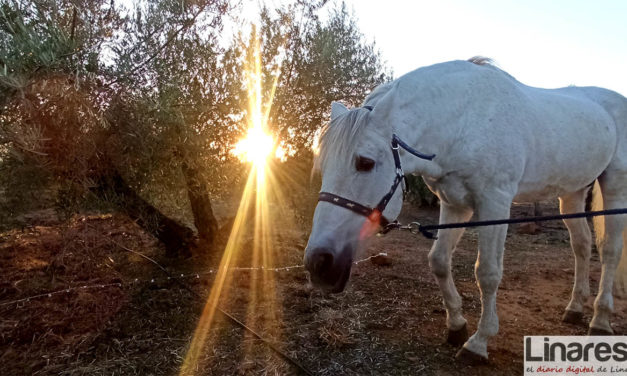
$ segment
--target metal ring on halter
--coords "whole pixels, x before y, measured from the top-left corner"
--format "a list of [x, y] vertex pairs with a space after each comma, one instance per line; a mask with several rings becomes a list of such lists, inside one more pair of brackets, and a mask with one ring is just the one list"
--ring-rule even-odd
[[420, 233], [420, 228], [421, 226], [419, 222], [412, 222], [407, 225], [407, 229], [413, 234], [417, 234]]

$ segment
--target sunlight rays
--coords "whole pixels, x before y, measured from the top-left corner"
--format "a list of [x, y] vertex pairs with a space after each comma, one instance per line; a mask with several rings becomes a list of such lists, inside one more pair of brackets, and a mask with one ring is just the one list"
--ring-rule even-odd
[[[249, 297], [245, 323], [255, 328], [275, 340], [280, 336], [280, 323], [282, 318], [276, 295], [276, 278], [274, 273], [273, 238], [269, 201], [281, 200], [280, 188], [276, 185], [268, 164], [271, 157], [280, 158], [286, 154], [268, 130], [268, 121], [280, 71], [280, 64], [273, 72], [272, 84], [264, 104], [260, 44], [259, 38], [254, 38], [251, 42], [252, 51], [248, 51], [246, 70], [247, 75], [246, 80], [248, 97], [247, 122], [247, 132], [245, 137], [237, 143], [232, 151], [242, 162], [250, 163], [250, 170], [230, 235], [223, 253], [218, 272], [214, 281], [208, 298], [196, 328], [180, 372], [181, 376], [194, 374], [198, 371], [209, 333], [215, 318], [215, 313], [228, 291], [232, 275], [228, 270], [241, 258], [250, 259], [251, 266], [258, 271], [251, 271]], [[252, 341], [246, 341], [245, 354], [250, 354]], [[253, 237], [252, 242], [246, 242], [246, 238], [250, 236], [252, 230]], [[261, 281], [253, 274], [261, 272]], [[254, 209], [254, 220], [250, 220], [250, 214]]]
[[[263, 101], [263, 93], [260, 45], [258, 37], [253, 43], [253, 48], [252, 55], [248, 60], [246, 71], [248, 73], [247, 78], [248, 110], [248, 129], [246, 137], [237, 143], [232, 152], [241, 160], [245, 162], [252, 162], [256, 170], [264, 169], [268, 158], [274, 153], [277, 158], [285, 154], [283, 149], [277, 145], [276, 141], [268, 132], [267, 126], [276, 88], [280, 74], [281, 65], [279, 64], [273, 72], [274, 77], [265, 107]], [[258, 176], [264, 176], [264, 174], [258, 174]]]

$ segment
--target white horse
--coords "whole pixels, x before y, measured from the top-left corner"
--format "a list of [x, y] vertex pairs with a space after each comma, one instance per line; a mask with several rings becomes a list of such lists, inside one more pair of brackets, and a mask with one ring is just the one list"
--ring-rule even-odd
[[[365, 100], [364, 107], [350, 110], [338, 103], [332, 103], [330, 124], [323, 128], [315, 165], [322, 173], [322, 191], [331, 193], [332, 200], [321, 198], [315, 210], [312, 230], [306, 250], [305, 263], [314, 284], [331, 291], [342, 291], [348, 279], [353, 258], [365, 237], [372, 234], [378, 215], [366, 219], [354, 210], [354, 204], [374, 207], [389, 190], [396, 173], [390, 142], [394, 134], [410, 146], [426, 154], [437, 154], [433, 160], [420, 159], [402, 150], [400, 159], [405, 172], [419, 174], [440, 200], [440, 223], [467, 221], [475, 213], [478, 220], [509, 218], [511, 202], [533, 202], [559, 196], [561, 213], [584, 211], [586, 194], [594, 181], [595, 209], [627, 208], [627, 99], [619, 94], [598, 87], [570, 87], [549, 90], [526, 86], [492, 64], [490, 59], [476, 57], [466, 61], [452, 61], [418, 69], [378, 88]], [[443, 294], [450, 343], [463, 345], [457, 357], [486, 361], [488, 339], [498, 333], [499, 323], [496, 307], [496, 292], [502, 276], [506, 225], [479, 228], [479, 248], [474, 272], [481, 294], [482, 311], [476, 332], [468, 339], [461, 298], [455, 287], [451, 272], [451, 257], [464, 229], [440, 230], [429, 254], [429, 264]], [[624, 295], [627, 285], [627, 256], [621, 257], [622, 250], [627, 244], [627, 215], [617, 215], [594, 222], [602, 264], [602, 273], [589, 333], [611, 334], [610, 318], [613, 310], [612, 287]], [[591, 233], [585, 218], [564, 220], [569, 231], [576, 264], [573, 293], [563, 319], [568, 322], [580, 321], [586, 299], [589, 295], [589, 261], [591, 250]], [[397, 189], [383, 210], [383, 217], [396, 218], [401, 211], [402, 195]], [[337, 197], [348, 200], [338, 207]]]

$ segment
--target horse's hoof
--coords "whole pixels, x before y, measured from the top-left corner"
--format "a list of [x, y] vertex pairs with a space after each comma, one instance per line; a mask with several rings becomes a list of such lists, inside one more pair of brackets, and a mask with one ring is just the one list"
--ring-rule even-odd
[[479, 365], [483, 365], [488, 364], [488, 358], [481, 355], [475, 353], [463, 347], [456, 353], [456, 360], [461, 363], [465, 365], [473, 365], [471, 366]]
[[561, 320], [565, 323], [571, 324], [578, 325], [583, 323], [583, 312], [579, 312], [570, 310], [566, 310]]
[[453, 346], [458, 347], [463, 345], [467, 341], [469, 337], [466, 322], [461, 329], [455, 330], [450, 330], [449, 328], [447, 339], [447, 343]]
[[611, 330], [602, 329], [593, 327], [590, 327], [588, 332], [588, 336], [613, 336], [614, 334], [615, 333]]

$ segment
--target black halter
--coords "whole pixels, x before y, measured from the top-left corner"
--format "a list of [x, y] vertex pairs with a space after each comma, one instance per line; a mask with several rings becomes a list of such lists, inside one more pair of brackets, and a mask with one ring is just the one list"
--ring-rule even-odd
[[[406, 179], [402, 169], [399, 151], [399, 146], [420, 159], [431, 160], [435, 157], [435, 154], [429, 155], [423, 154], [408, 145], [395, 134], [393, 134], [391, 142], [391, 147], [396, 170], [396, 175], [388, 193], [384, 195], [375, 208], [371, 208], [335, 194], [327, 192], [320, 192], [318, 201], [324, 201], [347, 209], [366, 217], [371, 221], [385, 227], [390, 221], [382, 215], [384, 210], [394, 194], [399, 185]], [[366, 106], [367, 109], [371, 110], [373, 109]], [[403, 192], [405, 192], [405, 187], [403, 186]]]

